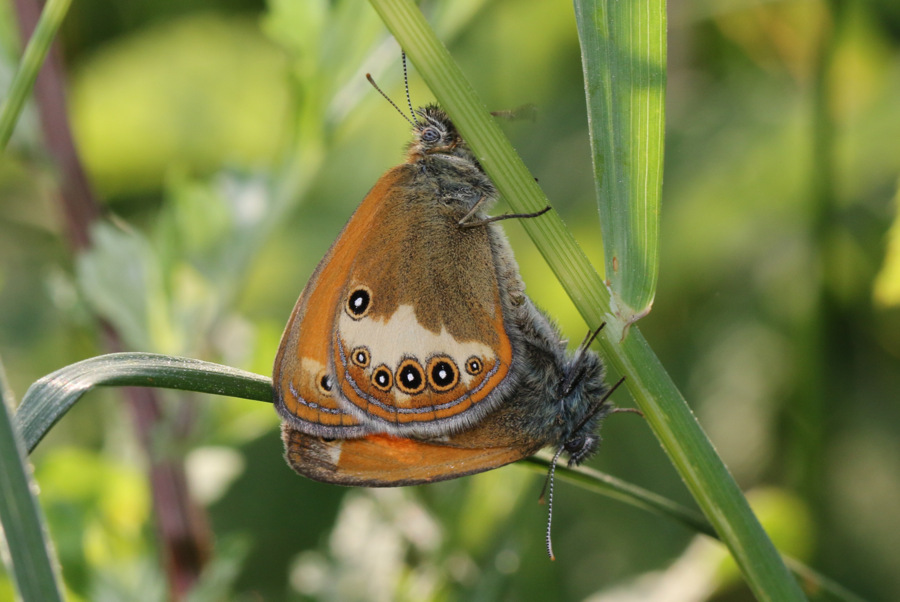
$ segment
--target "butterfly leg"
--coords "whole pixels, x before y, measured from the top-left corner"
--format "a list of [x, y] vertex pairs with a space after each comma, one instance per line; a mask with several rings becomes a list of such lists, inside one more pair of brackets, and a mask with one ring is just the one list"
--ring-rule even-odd
[[486, 198], [483, 196], [473, 207], [458, 223], [459, 227], [465, 229], [483, 226], [493, 222], [509, 219], [518, 218], [532, 218], [540, 216], [549, 211], [552, 207], [548, 206], [538, 212], [528, 213], [510, 213], [479, 220], [475, 221], [469, 221]]

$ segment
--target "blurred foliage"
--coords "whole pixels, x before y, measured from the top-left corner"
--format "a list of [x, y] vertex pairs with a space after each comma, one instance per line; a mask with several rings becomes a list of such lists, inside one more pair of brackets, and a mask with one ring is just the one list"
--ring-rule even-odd
[[[900, 133], [900, 9], [895, 1], [696, 1], [670, 4], [667, 155], [662, 216], [662, 261], [654, 311], [640, 325], [743, 487], [765, 491], [763, 514], [777, 543], [871, 600], [900, 598], [900, 577], [893, 561], [900, 539], [900, 320], [897, 299]], [[399, 51], [366, 3], [316, 1], [137, 3], [86, 0], [73, 6], [64, 36], [73, 126], [94, 186], [114, 217], [96, 227], [92, 251], [72, 258], [61, 232], [53, 166], [47, 159], [33, 112], [27, 112], [0, 169], [0, 351], [18, 396], [37, 378], [61, 366], [102, 352], [96, 316], [115, 324], [131, 349], [186, 354], [269, 374], [281, 329], [304, 282], [360, 199], [383, 171], [400, 160], [407, 126], [362, 77], [369, 71], [393, 99], [403, 100]], [[540, 480], [515, 466], [439, 485], [392, 491], [347, 490], [299, 479], [283, 464], [275, 414], [266, 404], [166, 394], [167, 414], [176, 422], [188, 406], [195, 414], [188, 449], [162, 449], [186, 455], [193, 494], [209, 509], [217, 552], [195, 599], [592, 599], [747, 600], [718, 548], [659, 518], [574, 488], [559, 486], [554, 521], [555, 564], [544, 558]], [[561, 0], [425, 2], [427, 13], [491, 110], [535, 104], [537, 120], [502, 125], [596, 266], [602, 265], [577, 39], [571, 5]], [[116, 393], [93, 394], [54, 429], [32, 458], [71, 599], [165, 599], [142, 459]], [[592, 465], [682, 502], [690, 499], [641, 421], [613, 417], [604, 427], [605, 445]], [[505, 224], [531, 295], [577, 343], [586, 328], [517, 224]], [[5, 86], [16, 59], [10, 8], [0, 9], [0, 86]], [[423, 105], [431, 96], [411, 73], [412, 102]], [[7, 576], [0, 573], [0, 599], [10, 590]]]

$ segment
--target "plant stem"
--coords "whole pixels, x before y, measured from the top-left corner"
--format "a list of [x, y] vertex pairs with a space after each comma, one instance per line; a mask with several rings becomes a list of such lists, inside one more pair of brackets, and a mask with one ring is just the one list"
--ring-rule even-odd
[[[601, 280], [559, 218], [551, 212], [539, 219], [526, 220], [523, 225], [590, 326], [595, 328], [604, 318], [609, 323], [600, 339], [607, 358], [614, 367], [627, 378], [626, 383], [656, 436], [704, 513], [732, 554], [757, 598], [761, 600], [805, 600], [804, 595], [749, 506], [746, 499], [691, 412], [682, 396], [639, 331], [634, 327], [623, 341], [624, 323], [610, 312], [609, 295]], [[370, 0], [450, 116], [508, 203], [517, 212], [537, 211], [546, 205], [546, 197], [498, 127], [492, 120], [463, 74], [427, 23], [418, 8], [409, 0]]]

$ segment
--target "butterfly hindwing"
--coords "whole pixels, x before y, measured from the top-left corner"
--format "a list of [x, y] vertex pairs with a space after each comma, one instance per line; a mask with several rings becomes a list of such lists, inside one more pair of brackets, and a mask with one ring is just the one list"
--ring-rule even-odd
[[325, 439], [308, 435], [285, 424], [282, 430], [288, 464], [298, 473], [312, 479], [334, 484], [373, 487], [389, 487], [421, 484], [450, 479], [486, 471], [517, 461], [532, 454], [542, 446], [543, 442], [521, 437], [511, 439], [507, 434], [512, 432], [501, 418], [493, 419], [495, 415], [491, 414], [489, 418], [470, 431], [431, 440], [412, 439], [386, 434], [371, 434], [356, 439]]

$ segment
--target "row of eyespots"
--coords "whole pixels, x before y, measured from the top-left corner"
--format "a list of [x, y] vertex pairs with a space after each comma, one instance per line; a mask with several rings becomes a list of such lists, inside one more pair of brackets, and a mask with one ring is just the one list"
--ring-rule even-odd
[[[445, 392], [454, 388], [459, 381], [459, 371], [452, 359], [446, 356], [436, 356], [431, 358], [424, 370], [417, 360], [410, 358], [404, 359], [393, 373], [384, 363], [374, 368], [371, 375], [371, 383], [378, 389], [385, 392], [390, 391], [395, 384], [400, 391], [406, 394], [413, 395], [420, 393], [428, 386], [438, 392]], [[356, 347], [350, 354], [351, 360], [359, 368], [368, 368], [372, 359], [367, 347]], [[483, 363], [480, 358], [473, 356], [465, 362], [465, 370], [471, 375], [478, 375], [483, 369]]]

